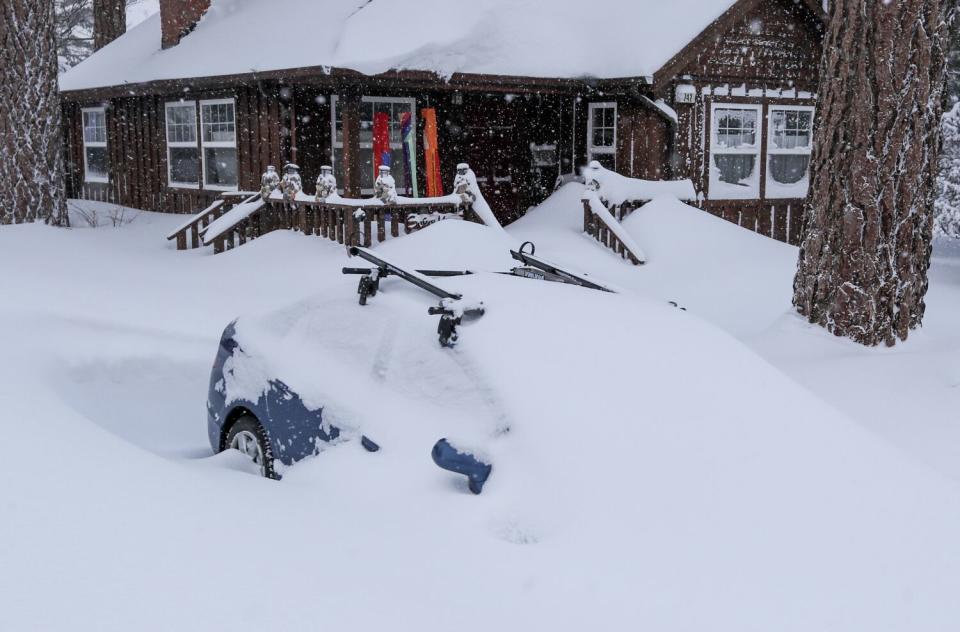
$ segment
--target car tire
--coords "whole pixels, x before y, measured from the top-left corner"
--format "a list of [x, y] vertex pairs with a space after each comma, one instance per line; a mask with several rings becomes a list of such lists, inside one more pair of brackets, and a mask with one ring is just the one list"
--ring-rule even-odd
[[224, 442], [224, 449], [235, 449], [252, 459], [255, 464], [259, 466], [261, 475], [269, 479], [279, 480], [279, 476], [274, 467], [274, 458], [270, 441], [263, 428], [256, 418], [251, 415], [243, 415], [231, 426]]

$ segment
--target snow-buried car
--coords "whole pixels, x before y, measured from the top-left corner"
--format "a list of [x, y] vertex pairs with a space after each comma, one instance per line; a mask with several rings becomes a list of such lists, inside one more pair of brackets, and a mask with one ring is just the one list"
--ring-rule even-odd
[[[216, 452], [234, 448], [252, 459], [263, 476], [280, 479], [277, 464], [289, 465], [321, 451], [326, 443], [356, 435], [367, 452], [377, 452], [381, 447], [364, 433], [353, 415], [330, 413], [329, 401], [305, 376], [334, 372], [347, 373], [350, 362], [331, 354], [329, 347], [312, 355], [308, 351], [322, 328], [339, 332], [336, 346], [346, 351], [352, 347], [349, 341], [383, 328], [380, 345], [370, 357], [374, 374], [385, 380], [394, 347], [397, 323], [404, 319], [425, 324], [423, 314], [416, 318], [402, 313], [406, 310], [391, 297], [383, 297], [387, 309], [372, 309], [368, 302], [379, 294], [383, 282], [398, 290], [396, 278], [432, 295], [440, 302], [428, 308], [426, 314], [439, 317], [439, 342], [448, 355], [459, 340], [459, 326], [485, 315], [484, 303], [438, 285], [437, 277], [455, 280], [477, 292], [491, 290], [496, 294], [503, 293], [499, 286], [507, 283], [508, 295], [517, 290], [538, 294], [530, 280], [568, 284], [587, 291], [614, 292], [583, 274], [575, 273], [535, 256], [535, 246], [528, 242], [515, 250], [507, 249], [515, 265], [500, 274], [467, 270], [409, 270], [362, 248], [350, 248], [350, 255], [363, 260], [368, 267], [343, 267], [344, 275], [359, 275], [359, 306], [374, 313], [373, 323], [352, 313], [302, 305], [274, 314], [248, 330], [234, 321], [224, 330], [211, 374], [207, 406], [209, 441]], [[429, 380], [449, 393], [460, 392], [461, 401], [484, 404], [493, 423], [483, 434], [498, 436], [511, 430], [484, 380], [467, 357], [456, 356], [459, 372], [444, 367]], [[467, 476], [469, 490], [479, 495], [493, 467], [474, 447], [485, 442], [472, 428], [474, 436], [466, 442], [441, 437], [430, 452], [434, 462], [441, 468]], [[436, 372], [429, 364], [436, 348], [425, 353], [404, 353], [408, 359], [418, 358], [418, 374], [426, 376]], [[282, 340], [298, 331], [305, 334], [299, 354], [283, 348]], [[327, 358], [322, 367], [310, 367], [310, 358]], [[365, 395], [365, 400], [381, 395], [383, 384]], [[449, 430], [471, 435], [471, 429], [453, 426]], [[348, 318], [337, 325], [338, 314]], [[277, 370], [297, 365], [299, 370]], [[353, 349], [348, 355], [363, 358]], [[468, 410], [475, 415], [478, 409], [472, 405]], [[453, 418], [464, 418], [465, 409]], [[347, 331], [353, 322], [354, 332]]]

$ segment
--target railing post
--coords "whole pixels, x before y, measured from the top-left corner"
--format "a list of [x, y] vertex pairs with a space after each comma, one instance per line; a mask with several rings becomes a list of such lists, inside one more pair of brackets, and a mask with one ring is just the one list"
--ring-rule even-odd
[[592, 219], [592, 215], [593, 215], [589, 200], [585, 199], [583, 202], [584, 211], [583, 226], [583, 231], [589, 234], [591, 233]]

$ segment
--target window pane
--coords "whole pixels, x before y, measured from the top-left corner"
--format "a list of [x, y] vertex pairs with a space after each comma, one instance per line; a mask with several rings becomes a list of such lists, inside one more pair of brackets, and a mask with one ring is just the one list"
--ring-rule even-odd
[[166, 113], [167, 135], [168, 142], [196, 142], [196, 113], [193, 105], [167, 107]]
[[736, 185], [749, 186], [749, 181], [754, 171], [756, 155], [714, 155], [714, 164], [719, 172], [719, 180], [722, 182]]
[[102, 111], [85, 111], [83, 114], [83, 134], [85, 142], [100, 143], [106, 142], [106, 136], [105, 113]]
[[774, 147], [781, 149], [807, 149], [811, 146], [812, 112], [808, 111], [780, 110], [772, 110], [771, 115], [772, 139]]
[[757, 111], [752, 109], [718, 108], [714, 111], [716, 135], [715, 142], [718, 147], [725, 148], [734, 148], [744, 146], [752, 146], [756, 144]]
[[199, 172], [199, 152], [197, 148], [193, 147], [171, 147], [169, 150], [170, 172], [170, 181], [174, 183], [183, 184], [198, 184]]
[[593, 110], [593, 123], [594, 127], [603, 127], [605, 122], [604, 119], [604, 114], [605, 108], [595, 107]]
[[87, 177], [102, 179], [108, 178], [108, 166], [107, 149], [104, 147], [85, 147], [86, 171]]
[[775, 154], [770, 156], [769, 167], [770, 176], [777, 182], [783, 184], [793, 184], [798, 182], [803, 179], [806, 175], [810, 160], [809, 155], [783, 155]]
[[608, 107], [603, 109], [604, 115], [604, 126], [611, 127], [615, 126], [615, 111], [616, 111], [614, 107]]
[[208, 148], [204, 148], [205, 183], [212, 186], [232, 187], [237, 185], [238, 181], [237, 166], [237, 150], [233, 148]]
[[203, 142], [234, 142], [235, 134], [234, 103], [219, 103], [217, 104], [202, 104], [202, 112]]

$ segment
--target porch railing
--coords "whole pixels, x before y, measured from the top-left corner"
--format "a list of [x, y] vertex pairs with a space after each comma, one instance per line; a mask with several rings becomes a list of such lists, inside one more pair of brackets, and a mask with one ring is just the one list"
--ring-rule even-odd
[[228, 250], [275, 230], [288, 229], [297, 230], [306, 235], [315, 235], [349, 246], [370, 246], [418, 229], [418, 224], [407, 220], [416, 215], [436, 213], [441, 216], [460, 218], [461, 204], [429, 202], [425, 203], [409, 202], [390, 205], [359, 205], [303, 200], [288, 202], [281, 199], [269, 198], [252, 212], [225, 226], [217, 227], [214, 233], [210, 228], [203, 236], [205, 245], [213, 245], [215, 254]]
[[299, 190], [299, 177], [295, 176], [297, 187], [284, 193], [287, 180], [281, 185], [275, 172], [265, 174], [267, 184], [262, 192], [228, 192], [221, 195], [215, 202], [170, 233], [167, 240], [176, 239], [177, 250], [212, 244], [215, 253], [221, 253], [274, 230], [287, 229], [297, 230], [306, 235], [316, 235], [349, 246], [369, 246], [419, 229], [437, 221], [454, 218], [482, 223], [497, 223], [491, 212], [486, 220], [478, 209], [488, 209], [468, 164], [459, 164], [457, 178], [454, 183], [456, 193], [436, 198], [409, 198], [398, 196], [392, 188], [392, 180], [384, 181], [391, 189], [379, 188], [382, 197], [359, 199], [344, 198], [336, 195], [335, 180], [324, 190], [332, 192], [325, 200], [311, 197]]
[[598, 241], [635, 265], [643, 265], [646, 261], [646, 257], [641, 248], [626, 231], [620, 223], [622, 219], [641, 204], [621, 205], [608, 209], [596, 193], [588, 190], [583, 196], [584, 216], [583, 231], [592, 236]]
[[652, 181], [626, 177], [605, 168], [593, 160], [583, 171], [585, 189], [582, 198], [584, 211], [583, 230], [619, 255], [637, 265], [645, 263], [646, 258], [641, 248], [621, 224], [631, 213], [658, 196], [671, 196], [681, 200], [694, 201], [698, 199], [691, 180]]

